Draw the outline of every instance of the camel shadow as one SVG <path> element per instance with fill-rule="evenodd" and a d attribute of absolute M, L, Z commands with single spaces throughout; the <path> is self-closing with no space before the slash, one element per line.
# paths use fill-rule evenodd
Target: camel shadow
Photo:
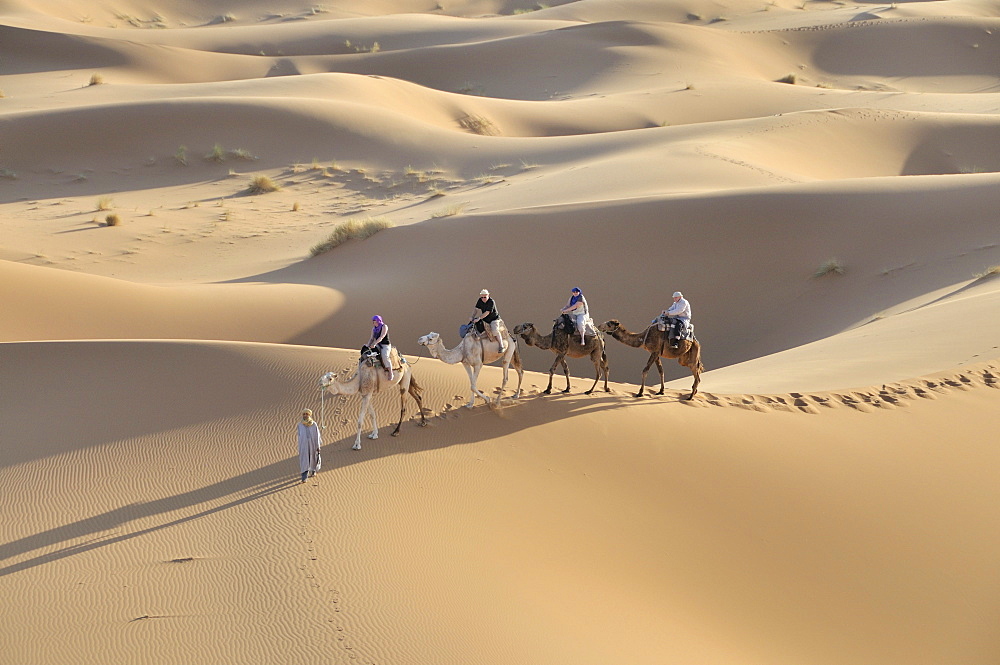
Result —
<path fill-rule="evenodd" d="M 296 455 L 285 458 L 193 490 L 145 502 L 133 503 L 0 544 L 0 562 L 41 550 L 39 554 L 0 567 L 0 577 L 6 576 L 177 526 L 265 498 L 300 484 Z M 550 395 L 539 394 L 503 400 L 500 406 L 480 406 L 470 409 L 463 408 L 430 415 L 427 428 L 416 425 L 420 414 L 410 412 L 400 438 L 384 435 L 376 440 L 366 440 L 362 451 L 353 451 L 354 425 L 350 420 L 344 427 L 343 435 L 322 447 L 323 467 L 317 477 L 376 459 L 399 455 L 422 454 L 434 450 L 477 443 L 484 440 L 509 435 L 534 426 L 540 419 L 549 422 L 570 418 L 581 413 L 669 403 L 673 397 L 636 399 L 626 394 L 601 392 L 590 395 L 577 393 Z M 451 435 L 443 437 L 441 432 L 457 420 L 485 417 L 494 420 L 484 435 L 481 427 L 454 427 Z M 128 530 L 130 523 L 194 508 L 194 512 L 149 526 Z"/>

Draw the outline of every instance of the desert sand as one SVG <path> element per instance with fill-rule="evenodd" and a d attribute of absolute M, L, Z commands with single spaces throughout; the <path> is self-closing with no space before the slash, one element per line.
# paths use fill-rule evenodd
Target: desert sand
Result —
<path fill-rule="evenodd" d="M 0 549 L 0 645 L 9 665 L 90 663 L 470 665 L 631 663 L 748 665 L 994 664 L 1000 656 L 1000 234 L 1000 3 L 980 0 L 909 2 L 581 0 L 572 1 L 274 0 L 0 0 Z M 545 332 L 575 285 L 583 288 L 596 323 L 612 319 L 641 332 L 680 289 L 691 302 L 706 371 L 692 400 L 690 371 L 665 358 L 665 392 L 654 367 L 635 398 L 648 354 L 606 337 L 612 391 L 584 394 L 594 380 L 589 360 L 570 360 L 571 390 L 544 395 L 553 353 L 519 344 L 526 375 L 521 395 L 494 364 L 479 377 L 492 402 L 465 408 L 471 390 L 464 369 L 431 358 L 415 340 L 433 330 L 452 348 L 481 288 L 490 289 L 508 326 L 529 321 Z M 359 399 L 321 396 L 318 380 L 327 370 L 351 375 L 374 313 L 383 315 L 423 394 L 424 428 L 409 396 L 397 439 L 398 390 L 375 395 L 379 435 L 354 451 Z M 294 426 L 304 407 L 315 410 L 324 438 L 322 470 L 300 484 Z M 388 228 L 312 255 L 339 224 L 373 220 Z M 264 176 L 276 191 L 251 189 Z"/>

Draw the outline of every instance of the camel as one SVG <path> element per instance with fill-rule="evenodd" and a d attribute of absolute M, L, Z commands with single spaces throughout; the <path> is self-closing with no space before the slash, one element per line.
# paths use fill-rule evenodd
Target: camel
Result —
<path fill-rule="evenodd" d="M 613 319 L 599 325 L 598 329 L 609 334 L 619 341 L 629 346 L 646 349 L 651 354 L 642 374 L 642 384 L 636 397 L 641 397 L 644 392 L 646 377 L 651 366 L 655 363 L 660 376 L 661 386 L 658 395 L 663 395 L 665 390 L 663 368 L 659 357 L 676 358 L 680 365 L 690 368 L 694 377 L 692 392 L 686 399 L 693 399 L 697 392 L 701 372 L 705 370 L 701 360 L 701 349 L 698 341 L 681 340 L 677 349 L 671 348 L 668 343 L 666 331 L 659 331 L 655 324 L 650 326 L 642 332 L 638 333 L 631 332 L 624 328 L 618 320 Z"/>
<path fill-rule="evenodd" d="M 549 371 L 549 383 L 543 394 L 550 394 L 552 389 L 553 375 L 557 366 L 561 365 L 567 384 L 562 393 L 568 393 L 570 389 L 569 372 L 565 357 L 576 358 L 589 357 L 594 365 L 596 373 L 594 385 L 584 394 L 592 394 L 602 376 L 604 377 L 604 391 L 610 392 L 608 385 L 609 366 L 606 357 L 604 341 L 600 335 L 588 337 L 584 346 L 580 344 L 575 333 L 570 334 L 562 330 L 553 330 L 552 334 L 544 336 L 539 335 L 532 322 L 518 324 L 513 330 L 514 334 L 520 336 L 527 345 L 554 352 L 557 356 Z"/>
<path fill-rule="evenodd" d="M 465 336 L 457 346 L 452 349 L 446 349 L 439 333 L 431 332 L 419 338 L 418 344 L 427 347 L 431 356 L 449 364 L 462 363 L 469 377 L 471 388 L 471 395 L 466 407 L 473 408 L 477 394 L 489 404 L 489 398 L 477 388 L 478 376 L 484 364 L 489 364 L 502 359 L 503 373 L 503 382 L 496 400 L 498 404 L 503 395 L 508 379 L 508 371 L 511 364 L 518 374 L 518 384 L 514 399 L 520 396 L 523 377 L 523 369 L 515 338 L 509 335 L 504 327 L 503 332 L 508 338 L 507 348 L 502 355 L 499 351 L 499 344 L 497 349 L 492 349 L 492 345 L 497 342 L 479 339 L 472 333 Z"/>
<path fill-rule="evenodd" d="M 356 439 L 352 449 L 361 450 L 361 435 L 366 413 L 370 414 L 373 428 L 367 438 L 378 439 L 378 429 L 375 410 L 371 398 L 383 388 L 387 388 L 391 385 L 398 385 L 400 394 L 401 409 L 399 422 L 391 436 L 398 436 L 405 411 L 404 395 L 408 392 L 416 400 L 421 420 L 420 426 L 427 426 L 422 405 L 422 390 L 413 377 L 408 363 L 402 362 L 394 346 L 390 352 L 390 361 L 394 367 L 395 375 L 393 380 L 389 381 L 387 372 L 379 364 L 375 368 L 362 359 L 356 372 L 349 378 L 343 381 L 337 379 L 337 372 L 329 372 L 323 375 L 320 380 L 321 389 L 329 391 L 332 395 L 346 395 L 361 394 L 361 402 Z"/>

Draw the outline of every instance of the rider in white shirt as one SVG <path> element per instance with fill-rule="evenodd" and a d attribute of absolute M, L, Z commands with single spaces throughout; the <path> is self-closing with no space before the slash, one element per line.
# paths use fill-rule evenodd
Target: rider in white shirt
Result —
<path fill-rule="evenodd" d="M 672 333 L 671 348 L 677 348 L 683 329 L 687 327 L 691 320 L 691 308 L 689 302 L 685 299 L 680 291 L 673 292 L 673 303 L 666 309 L 661 312 L 661 316 L 665 317 L 673 324 L 671 328 Z"/>

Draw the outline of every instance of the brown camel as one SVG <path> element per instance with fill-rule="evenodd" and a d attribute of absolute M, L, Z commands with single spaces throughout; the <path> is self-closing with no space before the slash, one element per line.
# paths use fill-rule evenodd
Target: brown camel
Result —
<path fill-rule="evenodd" d="M 691 369 L 694 379 L 691 393 L 687 399 L 693 399 L 697 392 L 701 372 L 705 370 L 701 360 L 701 349 L 698 341 L 681 340 L 676 349 L 669 347 L 666 331 L 659 331 L 655 324 L 638 333 L 631 332 L 624 328 L 618 320 L 613 319 L 599 325 L 598 329 L 609 334 L 619 341 L 629 346 L 645 349 L 651 354 L 642 374 L 642 382 L 639 392 L 634 396 L 639 397 L 644 393 L 646 377 L 651 366 L 655 363 L 660 376 L 661 386 L 657 394 L 662 395 L 665 390 L 663 368 L 659 357 L 676 358 L 679 364 Z"/>
<path fill-rule="evenodd" d="M 566 393 L 570 391 L 570 380 L 566 357 L 576 358 L 589 357 L 594 365 L 596 373 L 594 385 L 584 394 L 591 394 L 602 376 L 604 377 L 604 391 L 610 392 L 608 385 L 609 367 L 606 356 L 603 338 L 598 334 L 586 339 L 586 345 L 580 345 L 576 334 L 569 334 L 562 330 L 553 330 L 552 335 L 540 336 L 533 324 L 528 322 L 515 326 L 513 333 L 521 337 L 527 345 L 554 352 L 557 356 L 549 371 L 549 383 L 543 393 L 551 394 L 554 370 L 561 364 L 566 380 L 566 388 L 561 392 Z"/>

